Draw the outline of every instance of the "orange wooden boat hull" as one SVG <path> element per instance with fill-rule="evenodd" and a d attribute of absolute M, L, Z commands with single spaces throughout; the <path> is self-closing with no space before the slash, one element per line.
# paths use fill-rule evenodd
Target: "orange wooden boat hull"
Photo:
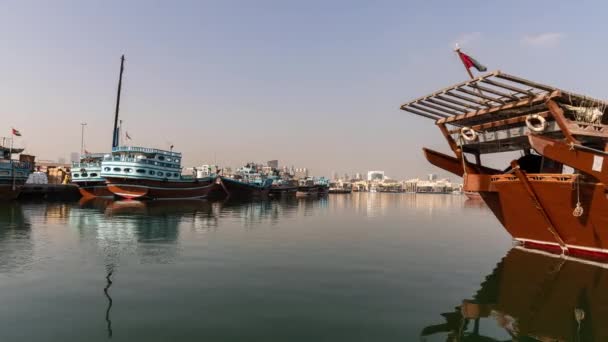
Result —
<path fill-rule="evenodd" d="M 192 199 L 207 198 L 215 191 L 224 191 L 219 184 L 214 180 L 193 180 L 173 182 L 156 181 L 141 179 L 134 179 L 114 178 L 108 177 L 106 180 L 109 191 L 118 197 L 125 199 L 150 199 L 157 200 L 161 199 L 165 200 L 174 199 Z"/>
<path fill-rule="evenodd" d="M 82 197 L 86 199 L 95 198 L 111 198 L 115 196 L 108 188 L 105 181 L 100 181 L 98 182 L 79 182 L 75 183 L 78 187 L 80 193 Z"/>
<path fill-rule="evenodd" d="M 471 173 L 464 175 L 464 190 L 468 192 L 477 192 L 513 238 L 528 247 L 541 248 L 548 251 L 595 259 L 608 259 L 608 202 L 605 184 L 592 181 L 578 181 L 576 175 L 551 174 L 525 174 L 526 181 L 529 185 L 529 190 L 519 177 L 514 174 L 493 174 Z M 462 162 L 456 158 L 435 153 L 428 153 L 425 148 L 425 154 L 431 163 L 447 171 L 458 174 L 458 165 L 462 171 Z M 579 199 L 584 213 L 579 217 L 572 215 Z M 549 151 L 549 147 L 544 147 L 545 151 Z"/>

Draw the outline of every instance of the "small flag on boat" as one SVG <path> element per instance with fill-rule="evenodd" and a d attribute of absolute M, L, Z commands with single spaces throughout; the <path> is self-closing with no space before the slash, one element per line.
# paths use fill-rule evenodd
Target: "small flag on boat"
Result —
<path fill-rule="evenodd" d="M 131 140 L 131 138 L 128 133 L 128 132 L 125 131 L 125 135 L 128 140 Z"/>
<path fill-rule="evenodd" d="M 487 71 L 487 68 L 476 60 L 470 56 L 464 53 L 459 50 L 457 50 L 458 53 L 461 60 L 467 69 L 471 69 L 469 68 L 474 67 L 479 71 L 482 72 Z"/>
<path fill-rule="evenodd" d="M 16 129 L 12 128 L 12 134 L 15 136 L 22 136 L 22 134 Z"/>
<path fill-rule="evenodd" d="M 85 149 L 84 152 L 86 154 L 90 154 L 90 152 L 89 151 Z"/>

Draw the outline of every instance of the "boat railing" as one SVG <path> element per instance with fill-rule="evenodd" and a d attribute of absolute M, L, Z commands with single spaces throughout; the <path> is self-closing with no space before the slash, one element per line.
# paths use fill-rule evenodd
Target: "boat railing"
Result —
<path fill-rule="evenodd" d="M 31 168 L 31 164 L 29 162 L 25 162 L 13 160 L 7 160 L 3 161 L 0 161 L 0 168 L 7 169 L 15 168 L 18 169 L 29 169 Z"/>
<path fill-rule="evenodd" d="M 101 162 L 73 162 L 72 164 L 72 168 L 77 168 L 94 167 L 101 167 Z"/>
<path fill-rule="evenodd" d="M 114 147 L 112 148 L 112 152 L 135 152 L 149 154 L 159 154 L 166 155 L 174 157 L 181 157 L 181 153 L 151 148 L 140 147 L 128 146 L 117 146 L 119 147 Z"/>
<path fill-rule="evenodd" d="M 145 165 L 149 165 L 165 167 L 173 168 L 177 169 L 181 168 L 180 164 L 176 163 L 168 162 L 164 162 L 153 159 L 141 158 L 136 158 L 120 156 L 111 156 L 104 159 L 104 161 L 123 162 L 133 163 Z"/>

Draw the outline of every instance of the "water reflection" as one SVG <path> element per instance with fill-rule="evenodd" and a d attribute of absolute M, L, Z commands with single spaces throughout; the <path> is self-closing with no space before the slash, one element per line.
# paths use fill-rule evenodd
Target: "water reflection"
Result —
<path fill-rule="evenodd" d="M 608 341 L 608 326 L 601 323 L 608 319 L 608 265 L 569 259 L 515 247 L 507 255 L 497 266 L 493 273 L 487 276 L 472 299 L 464 300 L 461 305 L 442 314 L 444 322 L 423 328 L 422 336 L 439 335 L 445 336 L 445 341 L 518 341 L 536 340 L 545 341 Z"/>
<path fill-rule="evenodd" d="M 34 245 L 32 239 L 31 223 L 25 214 L 22 206 L 15 202 L 9 202 L 0 204 L 0 272 L 5 272 L 19 270 L 29 267 L 34 261 L 33 253 L 34 249 Z"/>

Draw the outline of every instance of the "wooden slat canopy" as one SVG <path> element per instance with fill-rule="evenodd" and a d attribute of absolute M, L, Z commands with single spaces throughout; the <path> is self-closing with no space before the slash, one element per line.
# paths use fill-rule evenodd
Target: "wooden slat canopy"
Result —
<path fill-rule="evenodd" d="M 402 110 L 434 120 L 440 124 L 450 124 L 456 126 L 467 126 L 480 125 L 488 122 L 507 119 L 529 113 L 546 110 L 542 104 L 551 99 L 557 102 L 574 106 L 581 106 L 590 105 L 607 108 L 608 103 L 606 102 L 514 76 L 499 71 L 495 71 L 474 79 L 459 83 L 401 105 Z"/>

